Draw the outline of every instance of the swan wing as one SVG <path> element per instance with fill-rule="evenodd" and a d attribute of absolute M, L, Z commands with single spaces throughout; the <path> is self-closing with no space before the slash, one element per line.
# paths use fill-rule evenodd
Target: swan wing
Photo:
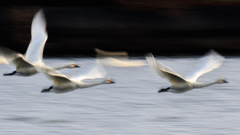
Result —
<path fill-rule="evenodd" d="M 125 60 L 121 60 L 114 58 L 108 57 L 110 58 L 101 59 L 97 59 L 98 62 L 105 66 L 109 66 L 120 67 L 136 67 L 145 66 L 146 64 L 145 62 L 139 61 L 133 61 Z"/>
<path fill-rule="evenodd" d="M 5 61 L 6 59 L 10 65 L 11 63 L 12 65 L 11 61 L 16 58 L 20 56 L 22 56 L 22 54 L 7 48 L 2 46 L 0 46 L 0 53 L 1 59 Z"/>
<path fill-rule="evenodd" d="M 177 73 L 172 69 L 155 60 L 155 59 L 152 54 L 150 54 L 146 56 L 146 58 L 148 62 L 150 67 L 154 70 L 162 77 L 166 79 L 168 79 L 171 84 L 184 83 L 188 82 L 182 77 L 182 76 Z"/>
<path fill-rule="evenodd" d="M 46 73 L 48 77 L 52 80 L 54 81 L 52 82 L 56 85 L 65 84 L 63 83 L 68 83 L 72 82 L 68 77 L 62 74 L 61 74 L 54 72 L 48 72 Z"/>
<path fill-rule="evenodd" d="M 5 57 L 1 55 L 0 56 L 0 64 L 9 64 L 9 63 Z"/>
<path fill-rule="evenodd" d="M 17 58 L 13 59 L 11 63 L 14 64 L 17 70 L 30 68 L 35 66 L 30 63 L 25 59 L 24 58 L 23 56 L 18 56 L 20 57 L 15 57 Z"/>
<path fill-rule="evenodd" d="M 1 59 L 5 61 L 6 62 L 7 60 L 7 63 L 12 65 L 16 67 L 16 69 L 31 67 L 34 66 L 26 60 L 23 56 L 23 55 L 10 49 L 0 46 L 0 55 Z"/>
<path fill-rule="evenodd" d="M 9 63 L 5 57 L 4 56 L 0 56 L 0 64 L 9 64 Z"/>
<path fill-rule="evenodd" d="M 105 51 L 95 48 L 95 50 L 98 54 L 111 56 L 114 55 L 112 56 L 116 55 L 114 56 L 119 55 L 117 56 L 121 55 L 120 56 L 122 55 L 123 56 L 127 56 L 129 54 L 126 52 L 113 52 Z"/>
<path fill-rule="evenodd" d="M 102 65 L 98 63 L 96 63 L 96 65 L 90 69 L 90 70 L 83 74 L 79 76 L 72 78 L 70 79 L 72 80 L 76 80 L 74 81 L 80 82 L 86 79 L 91 79 L 104 78 L 106 75 L 107 74 Z"/>
<path fill-rule="evenodd" d="M 221 66 L 225 58 L 215 51 L 213 50 L 212 50 L 209 52 L 204 56 L 200 59 L 199 60 L 199 61 L 197 65 L 197 70 L 196 70 L 189 74 L 186 78 L 187 79 L 191 81 L 196 81 L 200 76 L 217 68 Z"/>
<path fill-rule="evenodd" d="M 43 48 L 44 50 L 45 43 L 48 37 L 46 30 L 46 23 L 43 11 L 41 10 L 39 10 L 34 16 L 32 23 L 31 30 L 31 40 L 25 55 L 26 60 L 27 60 L 32 63 L 35 63 L 42 62 Z"/>
<path fill-rule="evenodd" d="M 69 78 L 57 70 L 53 69 L 53 68 L 46 66 L 42 64 L 43 65 L 37 65 L 36 67 L 38 71 L 43 73 L 48 79 L 52 80 L 55 85 L 59 85 L 61 84 L 68 83 L 72 82 Z"/>
<path fill-rule="evenodd" d="M 97 59 L 102 59 L 110 57 L 118 58 L 125 59 L 127 60 L 128 58 L 128 53 L 124 51 L 122 52 L 115 52 L 105 51 L 95 48 L 95 52 L 97 53 Z"/>

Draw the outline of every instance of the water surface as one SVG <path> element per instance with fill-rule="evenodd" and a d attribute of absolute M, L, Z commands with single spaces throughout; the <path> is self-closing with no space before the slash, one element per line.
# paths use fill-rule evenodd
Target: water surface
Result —
<path fill-rule="evenodd" d="M 0 76 L 0 104 L 1 108 L 0 113 L 0 134 L 13 134 L 24 135 L 28 134 L 41 135 L 39 134 L 64 135 L 68 134 L 97 135 L 154 135 L 165 134 L 170 135 L 181 134 L 185 135 L 200 134 L 239 134 L 240 116 L 240 92 L 239 88 L 240 58 L 227 58 L 221 67 L 200 77 L 198 81 L 209 81 L 225 77 L 231 83 L 225 84 L 219 84 L 181 94 L 165 93 L 158 94 L 157 92 L 160 88 L 169 86 L 167 81 L 161 78 L 151 69 L 148 66 L 127 68 L 107 67 L 105 68 L 108 73 L 107 77 L 115 78 L 116 84 L 106 84 L 84 89 L 79 89 L 75 91 L 63 94 L 39 93 L 43 88 L 47 88 L 53 84 L 41 73 L 31 77 L 5 76 Z M 82 73 L 90 68 L 95 62 L 93 58 L 55 59 L 49 58 L 45 60 L 48 65 L 54 66 L 76 62 L 82 67 L 79 69 L 66 69 L 60 71 L 63 73 L 70 76 Z M 158 57 L 157 59 L 172 68 L 180 74 L 185 75 L 194 68 L 197 58 L 174 58 Z M 0 69 L 1 73 L 11 72 L 12 68 L 8 65 L 0 65 Z"/>

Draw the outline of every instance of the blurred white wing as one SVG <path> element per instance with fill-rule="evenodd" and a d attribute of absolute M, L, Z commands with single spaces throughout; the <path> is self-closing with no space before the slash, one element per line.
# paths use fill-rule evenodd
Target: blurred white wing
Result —
<path fill-rule="evenodd" d="M 219 54 L 213 50 L 212 50 L 200 59 L 199 60 L 197 67 L 198 67 L 197 70 L 196 70 L 192 73 L 187 76 L 186 79 L 190 81 L 195 81 L 202 75 L 213 70 L 214 69 L 215 69 L 221 66 L 224 60 L 224 57 Z"/>
<path fill-rule="evenodd" d="M 57 70 L 54 69 L 50 67 L 43 65 L 45 64 L 40 65 L 40 64 L 36 66 L 35 66 L 39 72 L 43 73 L 45 76 L 51 80 L 52 80 L 55 85 L 60 85 L 62 84 L 71 82 L 71 80 L 66 76 Z"/>
<path fill-rule="evenodd" d="M 110 58 L 98 59 L 97 58 L 97 62 L 98 62 L 105 66 L 109 66 L 120 67 L 136 67 L 145 66 L 146 64 L 145 62 L 139 61 L 133 61 L 125 60 L 121 60 L 114 58 L 108 57 Z"/>
<path fill-rule="evenodd" d="M 105 77 L 107 73 L 106 72 L 102 66 L 102 65 L 97 63 L 95 67 L 94 67 L 90 70 L 84 74 L 77 77 L 72 78 L 70 79 L 78 82 L 82 81 L 86 79 L 92 79 L 103 78 Z"/>
<path fill-rule="evenodd" d="M 5 57 L 0 55 L 0 64 L 9 64 L 9 63 Z"/>
<path fill-rule="evenodd" d="M 43 48 L 44 50 L 45 43 L 48 37 L 46 30 L 46 24 L 44 15 L 42 10 L 39 10 L 35 15 L 32 22 L 31 31 L 31 40 L 26 53 L 25 56 L 26 59 L 30 62 L 34 64 L 35 63 L 42 62 Z"/>
<path fill-rule="evenodd" d="M 105 51 L 95 48 L 95 50 L 97 53 L 97 59 L 102 59 L 111 57 L 112 59 L 114 57 L 115 58 L 128 60 L 128 53 L 124 51 L 122 52 L 113 52 Z"/>
<path fill-rule="evenodd" d="M 188 82 L 182 77 L 182 76 L 177 73 L 172 69 L 155 60 L 155 59 L 152 54 L 150 54 L 146 56 L 146 58 L 148 62 L 150 67 L 154 70 L 162 77 L 166 79 L 168 79 L 171 84 L 184 83 Z"/>
<path fill-rule="evenodd" d="M 117 56 L 115 55 L 121 56 L 119 55 L 126 56 L 128 55 L 127 52 L 113 52 L 105 51 L 95 48 L 95 50 L 98 54 L 112 56 L 112 55 L 115 56 L 113 55 Z"/>
<path fill-rule="evenodd" d="M 22 54 L 7 48 L 2 46 L 0 46 L 0 56 L 1 56 L 3 60 L 7 60 L 10 64 L 12 60 L 18 57 L 22 56 Z"/>
<path fill-rule="evenodd" d="M 12 50 L 4 47 L 2 46 L 0 46 L 0 58 L 3 63 L 1 64 L 5 63 L 6 64 L 10 64 L 17 67 L 18 66 L 24 66 L 25 64 L 29 65 L 30 63 L 25 60 L 22 54 Z"/>

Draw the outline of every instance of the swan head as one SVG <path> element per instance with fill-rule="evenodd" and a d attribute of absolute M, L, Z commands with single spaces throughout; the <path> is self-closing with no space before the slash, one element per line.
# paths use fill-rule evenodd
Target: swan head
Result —
<path fill-rule="evenodd" d="M 68 68 L 79 68 L 81 67 L 76 64 L 71 64 L 66 67 Z"/>
<path fill-rule="evenodd" d="M 106 80 L 103 81 L 103 83 L 108 84 L 116 83 L 111 79 L 113 78 Z"/>
<path fill-rule="evenodd" d="M 230 83 L 223 78 L 218 80 L 217 79 L 217 83 L 221 84 L 224 83 Z"/>

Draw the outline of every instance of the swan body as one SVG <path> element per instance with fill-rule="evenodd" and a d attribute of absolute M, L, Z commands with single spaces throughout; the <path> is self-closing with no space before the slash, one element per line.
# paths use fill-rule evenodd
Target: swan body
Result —
<path fill-rule="evenodd" d="M 106 73 L 101 65 L 98 64 L 98 65 L 87 73 L 74 78 L 70 78 L 64 75 L 58 71 L 53 69 L 50 71 L 45 70 L 45 68 L 39 68 L 39 70 L 45 74 L 49 79 L 53 81 L 53 85 L 47 89 L 44 89 L 40 92 L 45 93 L 54 93 L 58 94 L 63 93 L 70 92 L 77 89 L 81 89 L 89 87 L 91 87 L 102 84 L 107 84 L 116 83 L 111 80 L 113 79 L 106 79 L 93 83 L 87 83 L 83 82 L 83 80 L 90 79 L 103 78 L 106 74 Z"/>
<path fill-rule="evenodd" d="M 224 57 L 212 50 L 213 51 L 211 51 L 201 59 L 200 58 L 199 66 L 198 70 L 195 71 L 185 78 L 180 75 L 170 68 L 155 60 L 155 59 L 152 54 L 148 54 L 146 57 L 147 60 L 151 68 L 155 70 L 160 76 L 168 80 L 169 81 L 171 85 L 169 87 L 159 90 L 158 93 L 166 92 L 179 93 L 183 93 L 191 90 L 205 87 L 216 84 L 228 83 L 225 79 L 221 79 L 215 80 L 211 82 L 204 82 L 206 83 L 196 81 L 200 76 L 217 68 L 220 67 L 224 60 Z"/>
<path fill-rule="evenodd" d="M 48 37 L 46 30 L 46 24 L 43 12 L 44 11 L 40 10 L 35 15 L 32 22 L 31 31 L 31 40 L 25 55 L 22 55 L 22 54 L 9 49 L 4 47 L 0 47 L 0 62 L 3 64 L 10 64 L 16 67 L 16 70 L 11 73 L 7 73 L 3 75 L 7 76 L 13 75 L 22 76 L 30 76 L 34 75 L 38 73 L 38 71 L 35 67 L 35 63 L 42 62 L 42 56 L 45 43 Z M 75 64 L 70 64 L 65 66 L 59 67 L 54 68 L 56 69 L 71 68 L 80 67 Z"/>

